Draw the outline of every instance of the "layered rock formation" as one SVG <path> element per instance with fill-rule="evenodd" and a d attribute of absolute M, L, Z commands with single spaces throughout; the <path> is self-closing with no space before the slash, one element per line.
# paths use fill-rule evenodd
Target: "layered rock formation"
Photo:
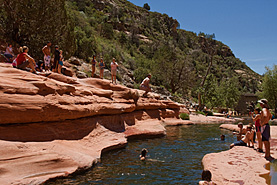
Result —
<path fill-rule="evenodd" d="M 142 98 L 142 91 L 127 88 L 120 85 L 113 85 L 108 81 L 94 78 L 84 79 L 78 79 L 53 73 L 48 76 L 38 75 L 16 69 L 6 64 L 0 64 L 0 145 L 0 184 L 40 184 L 51 178 L 67 175 L 81 169 L 87 169 L 99 160 L 101 153 L 111 149 L 125 146 L 128 139 L 134 139 L 144 137 L 162 136 L 166 134 L 164 124 L 191 124 L 178 119 L 180 105 L 168 100 L 159 100 L 159 95 L 150 93 L 148 98 Z"/>
<path fill-rule="evenodd" d="M 217 153 L 213 153 L 205 155 L 202 161 L 204 168 L 210 170 L 212 173 L 212 180 L 219 184 L 229 185 L 246 184 L 256 184 L 263 185 L 270 184 L 270 180 L 269 161 L 266 160 L 263 153 L 259 153 L 255 150 L 251 148 L 247 147 L 240 146 L 236 146 L 230 150 Z M 271 126 L 271 154 L 273 158 L 277 158 L 277 126 Z M 233 131 L 237 131 L 238 129 L 237 125 L 228 124 L 224 124 L 219 127 Z"/>

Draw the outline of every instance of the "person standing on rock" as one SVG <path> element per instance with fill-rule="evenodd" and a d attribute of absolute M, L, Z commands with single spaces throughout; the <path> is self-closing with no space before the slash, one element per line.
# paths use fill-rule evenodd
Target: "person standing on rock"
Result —
<path fill-rule="evenodd" d="M 99 68 L 100 74 L 100 78 L 103 79 L 104 70 L 105 66 L 105 64 L 103 60 L 103 58 L 100 59 Z"/>
<path fill-rule="evenodd" d="M 58 64 L 58 73 L 61 74 L 61 70 L 63 65 L 63 60 L 64 60 L 62 52 L 64 51 L 60 50 L 60 58 Z"/>
<path fill-rule="evenodd" d="M 44 60 L 45 70 L 50 70 L 51 54 L 51 45 L 52 45 L 50 41 L 48 41 L 46 45 L 42 48 L 42 51 L 44 55 Z"/>
<path fill-rule="evenodd" d="M 118 64 L 115 62 L 115 58 L 113 58 L 113 59 L 110 66 L 111 66 L 111 83 L 115 82 L 116 85 L 116 75 Z"/>
<path fill-rule="evenodd" d="M 254 113 L 252 113 L 252 118 L 255 123 L 256 135 L 257 133 L 258 146 L 257 151 L 259 152 L 263 152 L 262 145 L 263 145 L 262 141 L 261 130 L 260 120 L 261 116 L 260 115 L 260 110 L 261 112 L 260 108 L 255 108 Z M 255 112 L 255 116 L 254 114 Z"/>
<path fill-rule="evenodd" d="M 95 70 L 96 62 L 97 64 L 96 57 L 94 54 L 92 61 L 92 73 L 91 77 L 94 77 Z"/>
<path fill-rule="evenodd" d="M 52 67 L 52 71 L 55 72 L 57 72 L 59 60 L 60 60 L 60 52 L 59 47 L 57 44 L 55 47 L 54 58 L 54 62 Z"/>
<path fill-rule="evenodd" d="M 266 99 L 262 99 L 258 101 L 258 102 L 262 108 L 261 115 L 261 128 L 262 142 L 264 143 L 265 149 L 265 158 L 269 160 L 270 160 L 271 156 L 270 155 L 270 141 L 269 143 L 270 135 L 270 127 L 268 123 L 272 116 L 269 110 L 268 101 Z"/>
<path fill-rule="evenodd" d="M 145 97 L 146 97 L 148 92 L 151 92 L 150 84 L 151 74 L 148 74 L 146 78 L 144 79 L 140 85 L 140 90 L 144 90 L 146 92 L 142 95 Z"/>

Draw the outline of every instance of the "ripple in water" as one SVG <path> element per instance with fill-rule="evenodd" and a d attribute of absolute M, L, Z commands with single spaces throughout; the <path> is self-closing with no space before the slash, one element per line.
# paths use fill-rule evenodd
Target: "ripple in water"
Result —
<path fill-rule="evenodd" d="M 76 185 L 105 184 L 118 184 L 122 185 L 137 184 L 198 184 L 199 180 L 201 179 L 202 167 L 201 161 L 205 154 L 210 153 L 218 152 L 229 149 L 229 145 L 235 140 L 235 138 L 230 131 L 222 130 L 219 129 L 219 124 L 215 125 L 197 125 L 173 127 L 167 127 L 167 136 L 161 138 L 145 140 L 131 141 L 126 148 L 119 150 L 115 150 L 104 154 L 101 158 L 101 162 L 89 171 L 81 175 L 74 176 L 67 179 L 59 179 L 53 182 L 46 183 L 49 185 L 72 184 Z M 146 161 L 140 161 L 139 158 L 140 150 L 143 148 L 147 148 L 149 153 Z M 226 136 L 225 141 L 220 141 L 220 136 L 222 133 Z"/>

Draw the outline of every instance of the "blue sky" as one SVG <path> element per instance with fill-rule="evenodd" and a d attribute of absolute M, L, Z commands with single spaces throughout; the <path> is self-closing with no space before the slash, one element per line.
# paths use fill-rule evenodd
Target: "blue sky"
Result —
<path fill-rule="evenodd" d="M 151 10 L 149 10 L 167 14 L 171 17 L 175 18 L 180 24 L 182 29 L 196 33 L 203 32 L 207 34 L 211 34 L 215 33 L 216 39 L 229 46 L 237 58 L 239 58 L 248 65 L 251 69 L 260 74 L 265 73 L 265 66 L 272 68 L 274 64 L 277 64 L 277 0 L 147 0 L 128 0 L 131 2 L 141 7 L 146 3 L 150 4 Z"/>

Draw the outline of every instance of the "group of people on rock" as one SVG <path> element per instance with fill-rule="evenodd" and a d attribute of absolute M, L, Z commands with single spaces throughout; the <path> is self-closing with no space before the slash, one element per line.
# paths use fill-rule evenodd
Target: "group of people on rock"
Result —
<path fill-rule="evenodd" d="M 63 59 L 62 50 L 59 50 L 59 48 L 57 45 L 55 46 L 54 59 L 52 63 L 51 60 L 51 42 L 49 41 L 42 49 L 42 51 L 44 55 L 44 60 L 42 61 L 40 60 L 36 63 L 34 59 L 28 54 L 29 48 L 25 46 L 20 47 L 18 51 L 20 53 L 16 56 L 14 53 L 12 48 L 12 44 L 8 44 L 6 51 L 4 55 L 8 60 L 13 62 L 12 63 L 13 67 L 16 68 L 24 70 L 30 70 L 30 72 L 34 73 L 46 71 L 50 71 L 57 72 L 61 74 L 61 70 L 63 65 Z"/>
<path fill-rule="evenodd" d="M 40 60 L 36 63 L 34 59 L 28 54 L 29 48 L 25 46 L 19 48 L 19 54 L 15 57 L 11 44 L 8 45 L 4 54 L 6 58 L 13 61 L 12 63 L 13 67 L 20 69 L 25 70 L 29 69 L 31 72 L 37 74 L 37 72 L 50 71 L 57 72 L 61 74 L 61 71 L 63 64 L 64 59 L 62 50 L 59 50 L 59 46 L 55 45 L 54 58 L 52 61 L 51 57 L 51 48 L 52 44 L 49 40 L 46 45 L 42 48 L 42 51 L 44 55 L 44 59 L 43 62 Z M 146 78 L 144 79 L 140 85 L 140 89 L 145 91 L 144 95 L 142 96 L 146 97 L 148 92 L 151 92 L 150 84 L 151 74 L 148 74 Z M 113 58 L 111 64 L 110 63 L 111 71 L 111 83 L 113 84 L 117 84 L 116 81 L 116 77 L 117 69 L 119 65 L 118 64 L 115 60 L 115 58 Z M 102 80 L 104 76 L 104 74 L 105 64 L 102 57 L 101 57 L 98 65 L 99 67 L 99 75 Z M 97 60 L 95 54 L 91 62 L 92 64 L 92 76 L 93 78 L 96 70 L 96 68 Z"/>
<path fill-rule="evenodd" d="M 145 79 L 141 82 L 140 86 L 140 90 L 144 90 L 146 92 L 142 95 L 145 97 L 146 97 L 148 92 L 151 92 L 150 82 L 151 76 L 151 74 L 148 74 Z M 117 69 L 119 65 L 118 64 L 115 60 L 115 58 L 113 58 L 111 64 L 110 63 L 111 71 L 111 83 L 113 84 L 117 84 L 116 81 L 116 77 Z M 99 65 L 98 63 L 99 69 L 99 76 L 102 80 L 104 74 L 105 64 L 102 57 L 100 59 Z M 94 55 L 91 62 L 92 64 L 92 75 L 91 75 L 93 78 L 96 70 L 96 67 L 97 63 L 96 56 Z"/>
<path fill-rule="evenodd" d="M 235 146 L 248 146 L 252 148 L 254 148 L 255 135 L 257 136 L 258 144 L 257 151 L 263 153 L 263 145 L 264 143 L 265 153 L 265 157 L 267 160 L 271 160 L 272 158 L 270 154 L 270 141 L 269 143 L 270 135 L 270 128 L 269 121 L 272 117 L 272 116 L 269 110 L 268 102 L 266 99 L 262 99 L 258 101 L 259 104 L 262 109 L 261 111 L 260 108 L 255 108 L 254 112 L 251 113 L 252 118 L 255 123 L 255 131 L 251 129 L 254 127 L 250 124 L 249 124 L 246 129 L 247 130 L 243 129 L 243 125 L 242 123 L 238 123 L 239 131 L 237 134 L 237 141 L 230 145 L 230 149 L 231 148 Z M 242 134 L 245 133 L 244 137 Z"/>

